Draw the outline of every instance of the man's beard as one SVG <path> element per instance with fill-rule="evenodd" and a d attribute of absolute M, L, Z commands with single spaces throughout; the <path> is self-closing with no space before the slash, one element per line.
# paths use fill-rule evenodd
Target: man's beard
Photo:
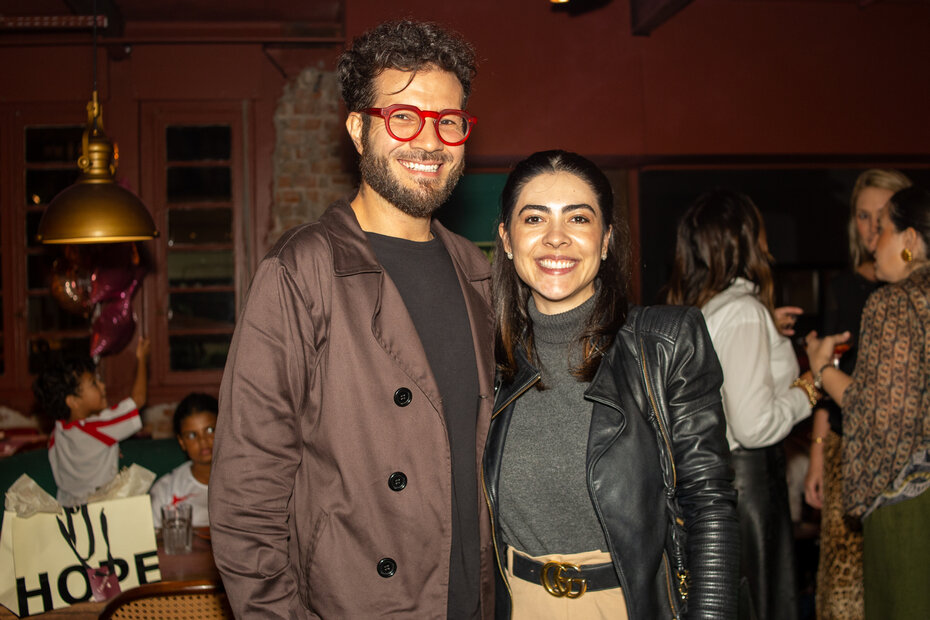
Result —
<path fill-rule="evenodd" d="M 364 132 L 362 142 L 363 147 L 360 162 L 360 172 L 363 181 L 377 193 L 401 211 L 414 217 L 423 218 L 428 217 L 447 201 L 463 173 L 464 167 L 464 158 L 450 171 L 444 184 L 440 186 L 441 179 L 425 179 L 417 183 L 417 189 L 404 186 L 390 167 L 390 161 L 387 156 L 377 156 L 373 154 L 367 132 Z M 430 155 L 422 151 L 412 150 L 403 159 L 425 163 L 441 163 L 446 167 L 453 159 L 447 152 Z"/>

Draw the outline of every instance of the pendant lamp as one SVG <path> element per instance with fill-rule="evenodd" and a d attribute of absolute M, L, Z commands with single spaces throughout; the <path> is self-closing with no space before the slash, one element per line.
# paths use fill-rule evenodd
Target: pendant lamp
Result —
<path fill-rule="evenodd" d="M 92 99 L 87 105 L 87 123 L 82 140 L 82 155 L 77 161 L 82 173 L 74 184 L 60 192 L 49 204 L 39 224 L 36 240 L 45 244 L 72 244 L 111 243 L 146 240 L 157 236 L 158 232 L 146 207 L 134 194 L 117 184 L 114 178 L 117 165 L 116 149 L 103 131 L 102 110 L 98 100 L 97 81 L 97 18 L 95 1 L 94 6 L 93 39 L 94 56 L 93 63 L 94 79 Z"/>

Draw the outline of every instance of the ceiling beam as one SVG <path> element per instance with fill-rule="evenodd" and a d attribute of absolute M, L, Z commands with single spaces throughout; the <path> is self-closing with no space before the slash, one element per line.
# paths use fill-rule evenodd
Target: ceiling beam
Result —
<path fill-rule="evenodd" d="M 693 0 L 631 0 L 632 34 L 636 36 L 648 36 L 653 31 L 689 4 Z"/>

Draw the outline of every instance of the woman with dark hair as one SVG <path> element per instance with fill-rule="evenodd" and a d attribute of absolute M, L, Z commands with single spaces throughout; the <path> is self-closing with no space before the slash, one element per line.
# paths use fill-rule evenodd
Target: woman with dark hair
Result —
<path fill-rule="evenodd" d="M 816 381 L 843 409 L 842 474 L 844 509 L 848 516 L 863 523 L 865 618 L 930 618 L 930 494 L 925 492 L 930 486 L 930 259 L 930 192 L 913 186 L 896 192 L 882 211 L 875 253 L 875 272 L 878 279 L 890 283 L 870 295 L 862 315 L 858 360 L 852 377 L 832 365 L 834 346 L 847 340 L 849 333 L 818 338 L 815 331 L 807 336 L 807 351 Z"/>
<path fill-rule="evenodd" d="M 862 536 L 860 531 L 850 528 L 843 515 L 842 503 L 841 462 L 842 419 L 840 406 L 826 398 L 813 413 L 809 465 L 805 483 L 805 498 L 808 504 L 821 510 L 819 555 L 816 590 L 817 619 L 822 620 L 861 620 L 864 616 L 862 565 Z M 896 170 L 870 169 L 859 174 L 851 194 L 848 228 L 851 269 L 836 276 L 829 284 L 823 324 L 823 333 L 832 334 L 849 331 L 851 347 L 839 358 L 838 365 L 845 373 L 852 374 L 857 358 L 860 322 L 863 308 L 869 295 L 881 285 L 875 275 L 874 253 L 878 238 L 878 223 L 881 209 L 895 192 L 912 184 L 906 176 Z"/>
<path fill-rule="evenodd" d="M 724 189 L 702 194 L 688 209 L 678 224 L 674 266 L 667 292 L 668 303 L 700 307 L 723 371 L 722 396 L 737 491 L 741 539 L 741 595 L 751 594 L 751 606 L 759 620 L 790 619 L 797 617 L 797 589 L 784 457 L 781 443 L 796 423 L 809 415 L 818 398 L 809 373 L 798 378 L 799 367 L 791 342 L 778 331 L 773 318 L 773 284 L 770 257 L 761 213 L 747 196 Z"/>
<path fill-rule="evenodd" d="M 498 616 L 516 618 L 681 618 L 734 618 L 738 528 L 719 392 L 721 373 L 699 311 L 682 308 L 630 308 L 626 294 L 630 268 L 627 226 L 604 174 L 585 157 L 562 151 L 545 151 L 519 162 L 505 184 L 493 272 L 496 312 L 496 348 L 499 374 L 495 408 L 484 459 L 484 485 L 492 515 L 498 571 Z"/>

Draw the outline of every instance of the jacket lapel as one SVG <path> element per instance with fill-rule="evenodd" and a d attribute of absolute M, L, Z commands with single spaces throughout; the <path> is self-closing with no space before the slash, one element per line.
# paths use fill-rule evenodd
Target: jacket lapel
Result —
<path fill-rule="evenodd" d="M 359 294 L 369 297 L 373 310 L 371 329 L 373 337 L 391 358 L 428 398 L 435 409 L 441 412 L 441 401 L 438 387 L 416 329 L 397 288 L 380 265 L 348 202 L 339 204 L 324 214 L 333 230 L 330 236 L 335 277 L 356 277 Z M 490 265 L 477 269 L 473 260 L 464 259 L 453 236 L 439 222 L 433 222 L 433 230 L 442 241 L 454 264 L 468 312 L 478 368 L 479 392 L 482 398 L 488 398 L 492 391 L 493 363 L 493 343 L 491 310 L 481 289 L 489 296 Z"/>
<path fill-rule="evenodd" d="M 355 294 L 369 301 L 362 306 L 373 308 L 370 325 L 373 338 L 410 379 L 428 398 L 436 410 L 440 410 L 440 400 L 437 386 L 417 332 L 399 292 L 378 261 L 348 202 L 340 202 L 324 213 L 323 218 L 327 222 L 329 238 L 333 256 L 334 277 L 351 278 L 350 286 L 356 289 Z"/>

